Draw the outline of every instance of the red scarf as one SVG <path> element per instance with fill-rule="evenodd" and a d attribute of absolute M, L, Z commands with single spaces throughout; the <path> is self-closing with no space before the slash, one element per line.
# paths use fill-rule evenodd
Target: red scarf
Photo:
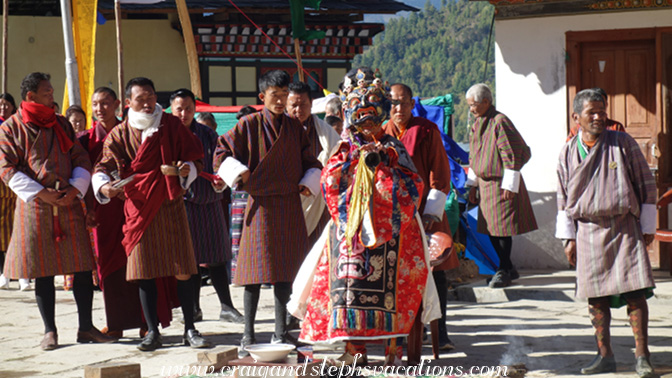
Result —
<path fill-rule="evenodd" d="M 24 122 L 33 124 L 42 128 L 53 128 L 59 143 L 62 152 L 67 153 L 74 144 L 74 143 L 67 135 L 59 123 L 55 111 L 51 108 L 39 103 L 22 101 L 20 105 L 22 118 Z"/>
<path fill-rule="evenodd" d="M 204 155 L 202 145 L 199 139 L 174 116 L 163 114 L 159 130 L 145 140 L 141 145 L 128 170 L 121 175 L 125 177 L 136 173 L 134 180 L 124 187 L 127 199 L 124 203 L 126 222 L 123 227 L 124 237 L 122 241 L 128 256 L 141 239 L 145 231 L 166 199 L 173 200 L 182 196 L 182 188 L 177 176 L 164 176 L 159 169 L 162 164 L 171 164 L 178 161 L 192 161 L 203 159 Z"/>

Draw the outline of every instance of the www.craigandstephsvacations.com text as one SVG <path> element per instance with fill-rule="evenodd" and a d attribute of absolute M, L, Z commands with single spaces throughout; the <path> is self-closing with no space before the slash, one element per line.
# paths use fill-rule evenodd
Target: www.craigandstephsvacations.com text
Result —
<path fill-rule="evenodd" d="M 222 377 L 231 376 L 253 378 L 296 377 L 325 377 L 342 378 L 360 376 L 376 376 L 384 374 L 390 376 L 406 376 L 410 377 L 425 376 L 462 376 L 477 375 L 491 377 L 508 377 L 508 366 L 474 366 L 470 367 L 456 366 L 430 366 L 431 360 L 423 359 L 420 364 L 412 366 L 356 366 L 356 362 L 359 356 L 358 354 L 352 364 L 347 365 L 343 362 L 329 363 L 325 360 L 318 364 L 306 362 L 302 365 L 240 366 L 225 366 L 220 369 L 204 366 L 193 366 L 183 365 L 163 366 L 160 372 L 161 376 L 175 376 Z"/>

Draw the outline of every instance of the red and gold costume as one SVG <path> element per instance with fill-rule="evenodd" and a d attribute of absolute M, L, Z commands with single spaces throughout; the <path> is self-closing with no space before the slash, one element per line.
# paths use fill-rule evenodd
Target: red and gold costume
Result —
<path fill-rule="evenodd" d="M 431 278 L 423 232 L 417 211 L 424 185 L 402 143 L 381 131 L 380 126 L 389 111 L 389 101 L 380 85 L 366 83 L 360 80 L 360 85 L 349 93 L 345 115 L 349 127 L 335 154 L 330 158 L 322 172 L 321 185 L 331 220 L 303 264 L 294 285 L 293 297 L 289 305 L 290 311 L 299 316 L 305 314 L 299 339 L 305 342 L 361 341 L 377 339 L 390 339 L 408 335 L 416 317 L 422 311 L 424 320 L 439 318 L 438 306 L 421 306 L 427 288 L 436 300 L 426 299 L 426 303 L 438 303 Z M 354 351 L 365 353 L 365 348 L 352 348 L 354 344 L 349 343 L 346 351 L 352 355 Z M 390 353 L 398 355 L 396 349 Z M 375 152 L 370 151 L 375 144 Z"/>

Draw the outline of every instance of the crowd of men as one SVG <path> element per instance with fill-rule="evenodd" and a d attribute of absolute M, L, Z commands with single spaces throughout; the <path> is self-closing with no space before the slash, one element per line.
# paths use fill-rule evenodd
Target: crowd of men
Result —
<path fill-rule="evenodd" d="M 190 90 L 178 89 L 170 98 L 172 115 L 163 111 L 150 78 L 132 78 L 125 87 L 127 116 L 117 119 L 120 102 L 111 88 L 99 87 L 92 96 L 92 109 L 68 107 L 65 118 L 56 114 L 49 74 L 34 72 L 22 80 L 20 107 L 9 94 L 0 95 L 0 178 L 0 212 L 3 267 L 1 287 L 18 278 L 22 288 L 34 281 L 36 301 L 45 326 L 42 350 L 57 349 L 54 275 L 73 275 L 72 287 L 78 311 L 77 342 L 112 343 L 130 329 L 140 329 L 140 351 L 152 351 L 163 346 L 158 325 L 169 326 L 172 308 L 182 307 L 185 345 L 200 349 L 211 345 L 194 326 L 204 317 L 200 307 L 201 266 L 206 266 L 221 307 L 220 320 L 244 324 L 240 354 L 257 341 L 254 326 L 262 284 L 273 284 L 276 327 L 270 343 L 347 341 L 342 361 L 366 364 L 366 340 L 387 339 L 386 364 L 401 364 L 402 349 L 397 338 L 423 332 L 421 324 L 438 319 L 440 348 L 454 349 L 446 329 L 447 271 L 460 265 L 454 253 L 437 265 L 431 265 L 427 242 L 434 233 L 452 234 L 444 208 L 451 186 L 450 167 L 437 124 L 412 114 L 415 104 L 411 87 L 400 83 L 385 88 L 379 76 L 365 68 L 348 73 L 341 86 L 341 97 L 328 102 L 325 121 L 313 114 L 311 86 L 291 81 L 286 71 L 270 71 L 259 77 L 260 112 L 246 107 L 234 128 L 219 136 L 213 116 L 201 113 L 196 121 L 196 98 Z M 598 357 L 580 372 L 590 374 L 615 371 L 616 365 L 609 339 L 610 307 L 626 305 L 636 342 L 637 374 L 652 376 L 647 340 L 648 311 L 646 301 L 654 286 L 646 249 L 655 228 L 655 183 L 638 146 L 621 124 L 606 120 L 606 95 L 595 88 L 576 94 L 572 117 L 574 124 L 558 163 L 558 237 L 565 241 L 568 262 L 577 266 L 577 296 L 587 298 L 598 347 Z M 493 288 L 507 287 L 520 276 L 511 261 L 512 237 L 538 228 L 521 171 L 532 153 L 510 119 L 495 109 L 491 91 L 485 84 L 475 84 L 465 95 L 475 119 L 470 142 L 469 201 L 479 204 L 478 232 L 488 235 L 499 258 L 499 268 L 488 284 Z M 104 297 L 107 325 L 99 331 L 92 323 L 93 269 Z M 232 282 L 244 287 L 243 314 L 234 307 L 229 289 L 229 262 L 236 257 Z M 292 314 L 303 320 L 298 341 L 287 332 Z M 612 199 L 598 194 L 614 186 L 625 193 Z M 419 356 L 409 344 L 408 364 L 419 362 Z M 87 110 L 96 119 L 86 131 Z"/>

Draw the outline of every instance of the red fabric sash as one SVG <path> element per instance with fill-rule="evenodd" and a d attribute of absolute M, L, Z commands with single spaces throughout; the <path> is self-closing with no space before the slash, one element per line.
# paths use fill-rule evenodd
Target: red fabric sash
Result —
<path fill-rule="evenodd" d="M 23 101 L 20 105 L 22 111 L 21 114 L 24 122 L 33 124 L 43 128 L 53 128 L 59 143 L 62 152 L 67 153 L 74 144 L 74 143 L 67 135 L 61 126 L 58 122 L 57 117 L 53 109 L 42 104 Z"/>
<path fill-rule="evenodd" d="M 145 231 L 158 212 L 164 200 L 181 198 L 183 190 L 177 176 L 164 176 L 159 169 L 162 164 L 171 164 L 178 161 L 195 161 L 204 158 L 202 144 L 188 128 L 184 127 L 179 119 L 171 115 L 163 114 L 159 130 L 142 143 L 128 169 L 121 175 L 126 178 L 132 174 L 136 175 L 133 181 L 124 187 L 127 199 L 124 204 L 126 219 L 123 230 L 125 235 L 122 243 L 128 256 L 142 237 Z"/>

